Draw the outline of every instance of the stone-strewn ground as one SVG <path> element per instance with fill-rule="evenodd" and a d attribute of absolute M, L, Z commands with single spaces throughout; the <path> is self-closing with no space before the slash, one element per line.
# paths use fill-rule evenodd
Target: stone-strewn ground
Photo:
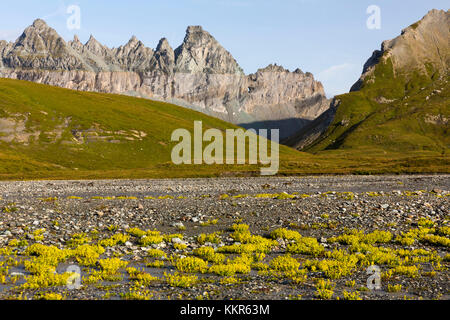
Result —
<path fill-rule="evenodd" d="M 319 298 L 406 299 L 449 299 L 449 200 L 450 176 L 431 176 L 356 176 L 334 177 L 216 179 L 182 180 L 84 181 L 0 182 L 0 298 L 133 299 L 141 298 L 162 299 L 314 299 Z M 70 274 L 63 274 L 71 264 L 80 267 L 82 276 L 79 290 L 69 290 L 65 285 Z M 380 268 L 381 290 L 369 290 L 367 268 L 373 264 Z"/>

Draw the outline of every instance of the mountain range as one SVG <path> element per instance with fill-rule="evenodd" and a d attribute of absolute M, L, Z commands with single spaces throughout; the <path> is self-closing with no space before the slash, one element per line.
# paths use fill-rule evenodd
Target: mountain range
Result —
<path fill-rule="evenodd" d="M 155 50 L 146 47 L 134 37 L 125 45 L 112 50 L 91 37 L 85 45 L 76 38 L 68 43 L 41 20 L 36 20 L 14 43 L 0 41 L 0 79 L 0 91 L 0 179 L 49 178 L 77 179 L 84 178 L 182 177 L 246 175 L 260 171 L 253 166 L 174 166 L 169 158 L 174 144 L 170 140 L 171 132 L 179 127 L 192 131 L 194 120 L 202 120 L 205 128 L 237 128 L 234 124 L 264 128 L 281 127 L 284 146 L 280 146 L 280 175 L 333 173 L 348 174 L 450 172 L 450 137 L 449 130 L 450 108 L 449 68 L 450 60 L 450 11 L 432 10 L 421 19 L 403 30 L 398 37 L 382 43 L 380 50 L 376 50 L 364 65 L 362 74 L 349 93 L 326 99 L 322 86 L 312 75 L 298 70 L 291 72 L 277 65 L 272 65 L 246 76 L 233 57 L 208 33 L 200 27 L 189 27 L 183 44 L 173 51 L 166 39 L 162 39 Z"/>
<path fill-rule="evenodd" d="M 286 138 L 308 123 L 314 120 L 329 108 L 329 101 L 326 97 L 322 84 L 316 81 L 311 73 L 305 73 L 298 69 L 292 72 L 274 64 L 259 70 L 255 74 L 245 75 L 242 69 L 230 53 L 221 46 L 218 41 L 200 26 L 189 26 L 183 43 L 174 51 L 165 37 L 160 40 L 155 50 L 147 47 L 134 36 L 125 45 L 111 49 L 97 41 L 93 36 L 83 45 L 76 35 L 72 41 L 67 42 L 42 20 L 38 19 L 14 42 L 0 42 L 0 77 L 25 80 L 77 90 L 124 94 L 168 102 L 193 109 L 229 122 L 251 128 L 280 128 L 281 137 Z"/>

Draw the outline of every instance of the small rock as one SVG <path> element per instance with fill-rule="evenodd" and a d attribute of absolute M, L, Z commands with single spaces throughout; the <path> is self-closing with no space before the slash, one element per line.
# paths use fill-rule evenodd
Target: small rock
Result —
<path fill-rule="evenodd" d="M 9 237 L 13 236 L 12 235 L 12 233 L 8 230 L 4 232 L 3 235 Z"/>
<path fill-rule="evenodd" d="M 277 241 L 280 247 L 282 247 L 282 248 L 286 247 L 286 244 L 284 239 L 280 238 L 278 238 Z"/>
<path fill-rule="evenodd" d="M 128 240 L 125 244 L 125 246 L 128 248 L 130 248 L 134 245 L 130 242 Z"/>
<path fill-rule="evenodd" d="M 176 222 L 178 223 L 173 223 L 172 226 L 173 227 L 180 229 L 183 229 L 185 227 L 183 223 L 181 222 Z"/>
<path fill-rule="evenodd" d="M 175 244 L 183 244 L 183 241 L 179 238 L 172 238 L 172 243 Z"/>
<path fill-rule="evenodd" d="M 19 272 L 12 272 L 10 275 L 11 277 L 24 276 L 24 274 Z"/>

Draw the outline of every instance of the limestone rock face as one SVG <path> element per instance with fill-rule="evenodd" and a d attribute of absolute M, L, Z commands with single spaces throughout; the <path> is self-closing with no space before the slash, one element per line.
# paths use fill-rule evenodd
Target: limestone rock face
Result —
<path fill-rule="evenodd" d="M 439 10 L 433 9 L 419 21 L 403 30 L 400 36 L 383 42 L 380 50 L 376 50 L 366 63 L 364 67 L 362 76 L 350 91 L 358 91 L 366 78 L 371 76 L 376 65 L 382 60 L 391 59 L 396 73 L 406 73 L 412 70 L 420 71 L 426 73 L 429 65 L 431 65 L 442 73 L 447 72 L 450 62 L 450 32 L 449 28 L 450 24 L 450 11 Z"/>
<path fill-rule="evenodd" d="M 188 27 L 183 43 L 176 50 L 172 49 L 166 38 L 161 39 L 155 50 L 147 47 L 134 36 L 125 45 L 111 49 L 103 45 L 92 36 L 86 44 L 82 44 L 77 36 L 68 43 L 42 20 L 36 20 L 32 26 L 28 27 L 15 43 L 0 42 L 0 77 L 32 81 L 77 90 L 124 94 L 165 101 L 191 108 L 248 128 L 280 129 L 281 138 L 285 138 L 294 133 L 329 109 L 330 101 L 326 99 L 323 87 L 312 75 L 298 70 L 291 72 L 277 65 L 271 65 L 247 76 L 231 54 L 221 46 L 217 40 L 199 26 Z"/>
<path fill-rule="evenodd" d="M 1 40 L 0 43 L 0 57 L 6 56 L 12 48 L 12 43 L 9 43 L 3 40 Z M 3 63 L 3 59 L 0 59 L 0 69 L 4 67 Z"/>
<path fill-rule="evenodd" d="M 153 58 L 154 52 L 151 48 L 148 48 L 140 41 L 134 36 L 133 36 L 126 45 L 120 47 L 114 50 L 114 54 L 116 58 L 116 64 L 123 66 L 125 70 L 135 71 L 144 70 L 149 67 L 151 59 Z"/>
<path fill-rule="evenodd" d="M 4 66 L 9 68 L 34 69 L 63 70 L 86 69 L 87 67 L 83 62 L 71 49 L 61 37 L 42 20 L 37 20 L 29 27 L 28 27 L 12 46 L 11 50 L 3 57 L 3 62 Z"/>
<path fill-rule="evenodd" d="M 449 28 L 450 24 L 450 11 L 438 10 L 431 10 L 422 20 L 403 30 L 401 36 L 389 41 L 385 41 L 382 46 L 382 52 L 388 52 L 389 56 L 392 57 L 394 65 L 397 69 L 405 69 L 419 66 L 425 71 L 426 68 L 425 63 L 432 63 L 443 70 L 447 69 L 450 63 L 450 32 Z"/>
<path fill-rule="evenodd" d="M 258 70 L 257 73 L 250 75 L 246 80 L 248 91 L 245 95 L 245 101 L 244 106 L 246 112 L 253 112 L 265 105 L 272 106 L 284 106 L 284 108 L 279 108 L 278 112 L 282 113 L 285 112 L 287 116 L 294 116 L 296 113 L 309 120 L 314 119 L 323 112 L 321 104 L 324 100 L 324 89 L 321 83 L 316 81 L 311 73 L 304 73 L 299 70 L 291 72 L 279 66 L 271 65 L 263 69 Z"/>
<path fill-rule="evenodd" d="M 172 74 L 174 70 L 175 62 L 175 54 L 167 39 L 163 37 L 159 42 L 154 55 L 150 62 L 150 66 L 149 71 L 160 71 L 166 74 Z"/>

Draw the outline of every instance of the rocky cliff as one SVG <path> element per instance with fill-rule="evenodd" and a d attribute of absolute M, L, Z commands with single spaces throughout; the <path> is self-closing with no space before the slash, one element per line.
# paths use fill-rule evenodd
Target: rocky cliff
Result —
<path fill-rule="evenodd" d="M 350 91 L 358 91 L 363 87 L 364 83 L 373 83 L 375 79 L 374 71 L 376 66 L 389 60 L 396 76 L 403 75 L 414 71 L 425 74 L 429 73 L 432 70 L 441 74 L 447 73 L 450 63 L 450 43 L 449 45 L 450 33 L 449 29 L 450 23 L 450 16 L 449 11 L 438 10 L 434 9 L 429 12 L 421 20 L 402 30 L 401 35 L 391 40 L 384 41 L 381 46 L 381 50 L 375 50 L 364 66 L 362 76 L 354 85 Z"/>
<path fill-rule="evenodd" d="M 174 50 L 166 39 L 162 39 L 154 50 L 145 46 L 142 42 L 133 36 L 126 45 L 111 49 L 97 41 L 92 35 L 85 45 L 75 36 L 73 41 L 67 42 L 42 20 L 36 20 L 14 43 L 0 42 L 0 77 L 25 80 L 78 90 L 125 94 L 170 102 L 202 112 L 245 127 L 260 128 L 281 128 L 281 138 L 288 137 L 329 109 L 329 103 L 320 82 L 315 81 L 313 75 L 299 70 L 291 72 L 279 66 L 271 65 L 250 75 L 246 75 L 231 54 L 226 50 L 207 32 L 198 26 L 188 27 L 184 42 Z"/>

